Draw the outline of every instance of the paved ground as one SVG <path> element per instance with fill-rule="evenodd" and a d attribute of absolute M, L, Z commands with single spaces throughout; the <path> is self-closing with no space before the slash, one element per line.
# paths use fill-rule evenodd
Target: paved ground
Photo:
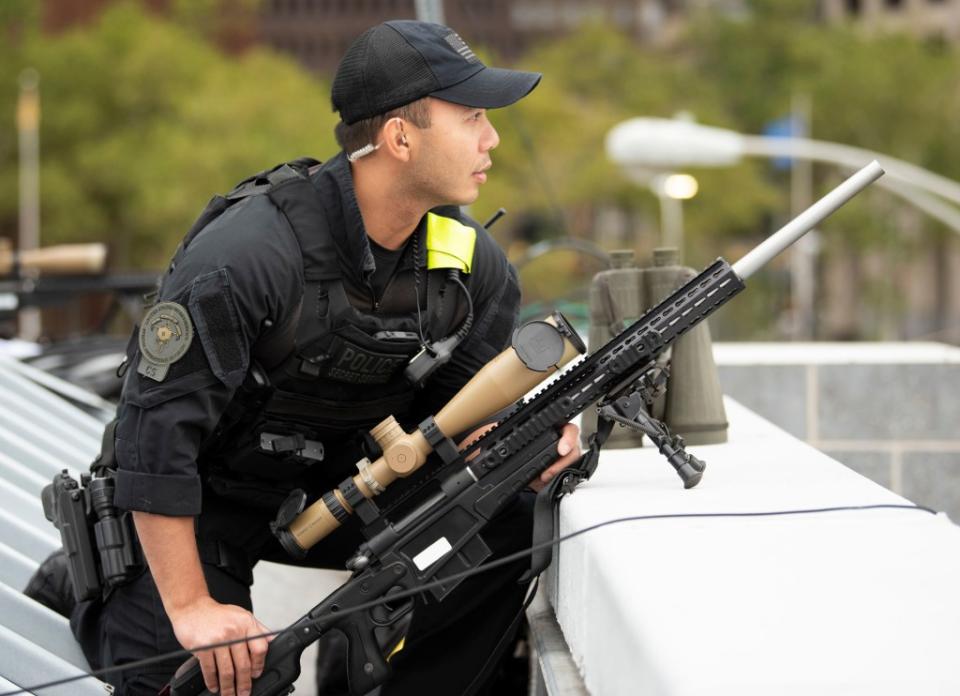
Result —
<path fill-rule="evenodd" d="M 260 621 L 272 629 L 279 629 L 297 619 L 345 581 L 349 574 L 345 571 L 331 571 L 285 566 L 273 563 L 260 562 L 255 569 L 255 579 L 252 595 L 255 612 Z M 316 649 L 315 644 L 303 654 L 301 678 L 296 682 L 296 694 L 304 696 L 315 693 L 315 673 Z"/>

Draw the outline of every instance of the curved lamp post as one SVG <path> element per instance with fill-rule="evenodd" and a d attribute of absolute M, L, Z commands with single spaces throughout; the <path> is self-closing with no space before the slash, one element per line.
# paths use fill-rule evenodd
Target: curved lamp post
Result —
<path fill-rule="evenodd" d="M 627 170 L 671 169 L 694 166 L 713 167 L 734 165 L 745 157 L 786 157 L 830 163 L 854 170 L 875 159 L 881 160 L 887 173 L 877 184 L 898 195 L 960 234 L 960 211 L 945 203 L 943 199 L 960 207 L 960 183 L 899 159 L 865 149 L 829 142 L 797 138 L 745 135 L 733 131 L 681 120 L 639 117 L 622 122 L 611 129 L 606 138 L 607 157 Z"/>
<path fill-rule="evenodd" d="M 606 139 L 607 156 L 635 178 L 649 177 L 651 170 L 669 170 L 694 166 L 709 167 L 732 166 L 747 156 L 766 157 L 784 157 L 829 163 L 851 169 L 858 169 L 874 159 L 880 160 L 887 174 L 876 182 L 959 234 L 960 232 L 960 183 L 904 161 L 865 149 L 829 142 L 799 138 L 745 135 L 737 132 L 684 120 L 638 117 L 622 122 L 610 130 Z M 812 339 L 814 306 L 814 258 L 816 254 L 816 242 L 809 236 L 795 246 L 791 266 L 793 304 L 796 310 L 799 337 Z"/>

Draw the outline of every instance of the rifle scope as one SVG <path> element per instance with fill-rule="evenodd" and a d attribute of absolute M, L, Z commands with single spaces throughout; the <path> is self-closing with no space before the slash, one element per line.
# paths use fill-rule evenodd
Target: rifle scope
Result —
<path fill-rule="evenodd" d="M 432 419 L 442 437 L 464 432 L 517 401 L 546 378 L 586 351 L 585 345 L 566 319 L 558 312 L 545 320 L 529 322 L 515 331 L 511 346 L 487 363 Z M 360 503 L 381 493 L 397 478 L 409 476 L 424 464 L 433 447 L 421 429 L 405 432 L 391 415 L 372 429 L 371 434 L 384 453 L 372 463 L 366 458 L 357 463 L 359 474 L 347 479 L 336 489 L 327 493 L 287 524 L 277 525 L 274 530 L 286 550 L 298 557 L 341 525 Z"/>

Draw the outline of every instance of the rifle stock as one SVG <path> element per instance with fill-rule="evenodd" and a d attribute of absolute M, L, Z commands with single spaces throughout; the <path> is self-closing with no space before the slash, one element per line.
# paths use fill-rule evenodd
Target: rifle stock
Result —
<path fill-rule="evenodd" d="M 291 667 L 289 645 L 295 640 L 298 653 L 332 626 L 345 631 L 351 642 L 350 655 L 351 693 L 363 694 L 390 674 L 370 626 L 390 624 L 370 609 L 339 617 L 335 608 L 350 607 L 439 581 L 429 593 L 439 601 L 461 582 L 463 571 L 479 566 L 491 553 L 478 532 L 510 500 L 557 459 L 556 444 L 565 423 L 597 401 L 618 406 L 623 411 L 636 402 L 636 384 L 650 371 L 657 356 L 679 337 L 705 319 L 745 287 L 743 280 L 884 173 L 875 161 L 859 171 L 732 266 L 720 258 L 589 357 L 574 366 L 526 402 L 521 402 L 500 424 L 462 452 L 445 455 L 446 463 L 432 475 L 440 489 L 399 520 L 384 520 L 368 495 L 345 494 L 350 479 L 321 500 L 326 503 L 338 492 L 358 503 L 368 538 L 346 564 L 355 574 L 342 586 L 271 643 L 270 654 L 277 650 L 277 658 L 267 662 L 283 673 L 282 679 L 270 678 L 270 687 L 261 689 L 262 678 L 254 681 L 254 696 L 281 694 L 299 675 L 299 664 Z M 702 472 L 672 439 L 657 443 L 689 487 L 699 482 Z M 178 696 L 191 696 L 198 692 L 179 686 L 172 692 Z M 303 512 L 301 521 L 315 519 L 315 512 Z M 293 632 L 296 638 L 279 639 Z"/>

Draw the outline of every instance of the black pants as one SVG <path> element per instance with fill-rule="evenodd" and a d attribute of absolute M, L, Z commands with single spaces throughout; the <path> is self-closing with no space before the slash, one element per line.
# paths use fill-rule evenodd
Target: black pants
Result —
<path fill-rule="evenodd" d="M 441 602 L 417 603 L 403 650 L 392 658 L 393 675 L 381 690 L 381 696 L 482 694 L 488 691 L 490 678 L 504 651 L 513 644 L 506 632 L 514 630 L 526 587 L 516 581 L 529 564 L 524 560 L 466 580 Z M 76 606 L 70 624 L 92 667 L 120 665 L 180 649 L 150 573 L 145 571 L 136 581 L 117 589 L 103 602 L 87 602 Z M 266 519 L 229 505 L 204 502 L 204 513 L 197 519 L 200 544 L 222 539 L 247 552 L 251 566 L 260 560 L 293 563 L 269 532 Z M 497 558 L 530 545 L 533 496 L 524 494 L 488 525 L 482 536 Z M 184 660 L 183 656 L 144 668 L 108 675 L 105 679 L 117 689 L 116 696 L 155 695 Z M 300 565 L 339 569 L 363 539 L 352 520 L 313 549 Z M 238 605 L 252 611 L 249 586 L 236 568 L 228 569 L 204 562 L 203 569 L 211 595 L 219 602 Z M 324 598 L 305 598 L 304 613 Z"/>

